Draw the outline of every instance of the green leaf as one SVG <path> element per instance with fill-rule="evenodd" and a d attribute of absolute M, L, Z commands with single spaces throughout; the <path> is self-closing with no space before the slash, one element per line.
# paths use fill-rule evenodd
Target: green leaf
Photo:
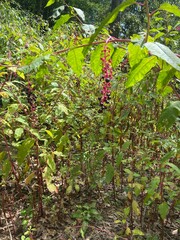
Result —
<path fill-rule="evenodd" d="M 48 135 L 53 139 L 54 137 L 53 133 L 49 130 L 45 130 Z"/>
<path fill-rule="evenodd" d="M 180 59 L 166 46 L 157 42 L 148 42 L 143 45 L 152 53 L 150 54 L 152 54 L 162 59 L 172 66 L 173 67 L 179 71 L 180 71 Z"/>
<path fill-rule="evenodd" d="M 58 109 L 59 110 L 67 115 L 68 115 L 68 110 L 66 106 L 64 104 L 60 103 L 59 103 L 57 107 Z"/>
<path fill-rule="evenodd" d="M 130 43 L 128 46 L 129 62 L 129 63 L 131 67 L 132 68 L 142 60 L 147 54 L 147 52 L 146 54 L 144 49 L 143 49 L 138 45 L 137 45 Z"/>
<path fill-rule="evenodd" d="M 90 60 L 90 66 L 92 70 L 95 74 L 96 76 L 100 75 L 100 74 L 102 71 L 102 67 L 101 56 L 103 47 L 102 45 L 98 45 L 94 51 L 92 52 Z"/>
<path fill-rule="evenodd" d="M 45 7 L 48 7 L 55 3 L 55 0 L 49 0 L 46 5 Z"/>
<path fill-rule="evenodd" d="M 29 154 L 30 150 L 33 146 L 35 142 L 35 140 L 31 138 L 27 138 L 27 139 L 23 141 L 20 147 L 18 147 L 18 152 L 17 157 L 18 165 L 20 166 L 23 162 L 26 156 Z"/>
<path fill-rule="evenodd" d="M 39 58 L 36 58 L 28 65 L 20 67 L 19 70 L 26 74 L 31 72 L 33 71 L 37 71 L 40 66 L 46 61 L 50 59 L 50 54 L 47 55 L 38 57 Z"/>
<path fill-rule="evenodd" d="M 24 129 L 22 128 L 19 128 L 15 129 L 15 131 L 14 136 L 16 140 L 17 142 L 21 137 L 24 132 Z"/>
<path fill-rule="evenodd" d="M 2 166 L 2 171 L 3 175 L 5 178 L 8 177 L 11 171 L 11 164 L 9 160 L 7 160 L 9 159 L 5 160 Z"/>
<path fill-rule="evenodd" d="M 58 193 L 58 189 L 57 186 L 56 186 L 50 182 L 48 181 L 46 181 L 46 184 L 48 189 L 51 193 L 55 193 L 53 192 Z"/>
<path fill-rule="evenodd" d="M 106 168 L 106 181 L 108 185 L 112 180 L 114 176 L 114 167 L 110 164 L 108 164 Z"/>
<path fill-rule="evenodd" d="M 133 236 L 144 236 L 144 233 L 140 230 L 136 228 L 137 229 L 132 230 Z"/>
<path fill-rule="evenodd" d="M 56 22 L 53 28 L 54 30 L 58 29 L 58 28 L 69 20 L 72 16 L 69 14 L 64 14 L 66 15 L 62 15 Z"/>
<path fill-rule="evenodd" d="M 168 129 L 175 123 L 180 114 L 180 101 L 172 101 L 174 102 L 170 102 L 170 103 L 162 112 L 159 118 L 158 123 L 158 128 L 160 128 L 164 127 Z"/>
<path fill-rule="evenodd" d="M 167 203 L 165 202 L 161 203 L 158 207 L 158 211 L 160 215 L 163 220 L 165 219 L 169 211 L 169 207 Z"/>
<path fill-rule="evenodd" d="M 121 61 L 122 61 L 124 56 L 125 56 L 126 52 L 126 50 L 125 49 L 117 48 L 114 52 L 112 56 L 112 67 L 114 68 L 118 66 Z"/>
<path fill-rule="evenodd" d="M 168 12 L 172 13 L 177 16 L 180 17 L 180 8 L 179 10 L 178 6 L 169 4 L 170 3 L 164 3 L 160 5 L 159 10 L 164 10 Z"/>
<path fill-rule="evenodd" d="M 118 14 L 121 10 L 121 12 L 123 11 L 129 6 L 135 3 L 135 0 L 125 0 L 124 2 L 119 5 L 109 14 L 108 15 L 102 22 L 98 28 L 97 28 L 95 32 L 91 37 L 89 41 L 89 45 L 91 45 L 99 34 L 103 28 L 105 26 L 111 23 L 117 18 Z M 85 47 L 83 51 L 86 56 L 87 50 L 88 52 L 89 47 Z"/>
<path fill-rule="evenodd" d="M 82 49 L 80 48 L 76 48 L 68 52 L 67 61 L 68 63 L 71 67 L 74 72 L 75 72 L 79 77 L 82 71 L 83 61 L 81 61 L 85 58 L 84 57 L 82 53 Z"/>
<path fill-rule="evenodd" d="M 56 170 L 56 166 L 53 155 L 52 154 L 48 154 L 46 157 L 47 161 L 47 163 L 49 167 L 52 171 L 54 174 Z"/>
<path fill-rule="evenodd" d="M 140 211 L 137 201 L 133 200 L 132 204 L 132 208 L 134 212 L 137 216 L 140 215 Z"/>
<path fill-rule="evenodd" d="M 150 70 L 155 66 L 157 62 L 157 58 L 154 56 L 153 56 L 146 58 L 142 59 L 142 61 L 137 66 L 137 67 L 130 72 L 128 79 L 125 84 L 126 88 L 128 88 L 134 86 L 137 82 L 141 81 Z"/>
<path fill-rule="evenodd" d="M 161 92 L 167 85 L 174 75 L 175 73 L 175 69 L 169 69 L 171 70 L 164 69 L 166 70 L 161 70 L 159 73 L 156 85 L 157 89 L 157 91 Z"/>
<path fill-rule="evenodd" d="M 69 185 L 66 190 L 66 194 L 69 195 L 73 190 L 73 186 L 71 185 Z"/>

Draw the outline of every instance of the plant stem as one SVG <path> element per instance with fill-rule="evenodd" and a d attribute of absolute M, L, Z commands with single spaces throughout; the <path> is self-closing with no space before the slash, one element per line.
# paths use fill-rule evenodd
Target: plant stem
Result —
<path fill-rule="evenodd" d="M 145 0 L 144 5 L 145 5 L 147 20 L 147 32 L 145 38 L 145 42 L 149 41 L 148 40 L 150 29 L 150 16 L 149 9 L 148 0 Z"/>

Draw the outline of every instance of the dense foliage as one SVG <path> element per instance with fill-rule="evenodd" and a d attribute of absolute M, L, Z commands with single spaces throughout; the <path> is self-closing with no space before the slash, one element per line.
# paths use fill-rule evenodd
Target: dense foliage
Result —
<path fill-rule="evenodd" d="M 113 206 L 113 228 L 106 232 L 106 239 L 178 239 L 179 188 L 178 183 L 180 170 L 178 164 L 180 153 L 179 131 L 180 97 L 179 87 L 180 83 L 179 34 L 179 24 L 180 10 L 177 6 L 164 3 L 152 13 L 147 1 L 141 1 L 145 4 L 141 9 L 146 20 L 146 30 L 142 29 L 142 33 L 134 32 L 130 39 L 115 38 L 109 34 L 107 26 L 113 22 L 119 13 L 138 5 L 132 0 L 126 0 L 111 12 L 102 22 L 91 36 L 78 21 L 68 22 L 72 18 L 82 18 L 82 12 L 72 7 L 72 11 L 62 14 L 51 30 L 42 19 L 14 8 L 6 1 L 0 2 L 0 17 L 1 21 L 0 46 L 0 147 L 1 207 L 2 223 L 7 222 L 14 224 L 14 218 L 21 219 L 22 228 L 18 231 L 9 229 L 10 234 L 18 235 L 21 239 L 38 239 L 37 220 L 44 216 L 57 223 L 69 217 L 68 226 L 63 228 L 65 236 L 59 239 L 71 239 L 73 234 L 79 239 L 92 234 L 88 230 L 95 221 L 97 224 L 107 218 L 106 210 Z M 130 27 L 124 25 L 127 32 Z M 40 239 L 45 239 L 42 232 Z M 18 207 L 20 211 L 14 214 Z M 91 239 L 101 239 L 100 232 L 98 238 Z"/>

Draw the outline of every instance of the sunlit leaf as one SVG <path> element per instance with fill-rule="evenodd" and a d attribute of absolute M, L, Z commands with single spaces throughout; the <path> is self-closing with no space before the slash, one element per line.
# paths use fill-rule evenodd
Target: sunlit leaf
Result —
<path fill-rule="evenodd" d="M 49 0 L 46 5 L 45 7 L 48 7 L 55 3 L 56 0 Z"/>
<path fill-rule="evenodd" d="M 152 54 L 162 59 L 179 71 L 180 71 L 180 59 L 166 46 L 160 43 L 156 42 L 148 42 L 143 45 L 152 53 L 150 54 Z"/>
<path fill-rule="evenodd" d="M 138 64 L 136 68 L 131 71 L 127 80 L 125 84 L 126 88 L 132 87 L 133 86 L 137 83 L 141 81 L 150 70 L 155 66 L 157 62 L 157 58 L 154 56 L 153 56 L 146 58 L 142 59 L 142 61 Z"/>
<path fill-rule="evenodd" d="M 160 5 L 159 10 L 164 10 L 168 12 L 172 13 L 177 16 L 180 17 L 180 8 L 179 10 L 178 6 L 169 4 L 170 3 L 164 3 Z"/>
<path fill-rule="evenodd" d="M 82 49 L 80 48 L 76 48 L 68 52 L 67 61 L 70 66 L 74 72 L 75 73 L 76 73 L 79 77 L 82 72 L 83 61 L 84 57 L 82 53 Z"/>

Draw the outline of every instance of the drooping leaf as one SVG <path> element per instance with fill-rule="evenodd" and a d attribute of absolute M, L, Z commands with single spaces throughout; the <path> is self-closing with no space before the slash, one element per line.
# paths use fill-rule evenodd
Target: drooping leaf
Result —
<path fill-rule="evenodd" d="M 102 22 L 98 28 L 97 28 L 95 32 L 91 37 L 89 41 L 89 45 L 93 42 L 104 27 L 105 26 L 113 22 L 117 17 L 119 12 L 121 11 L 121 12 L 125 10 L 126 8 L 135 3 L 135 0 L 126 0 L 118 6 L 109 14 L 108 15 Z M 89 47 L 85 47 L 83 51 L 86 56 L 87 50 L 88 52 Z"/>
<path fill-rule="evenodd" d="M 179 10 L 178 6 L 169 4 L 170 3 L 164 3 L 160 5 L 159 10 L 164 10 L 168 12 L 172 13 L 177 16 L 180 17 L 180 8 Z"/>
<path fill-rule="evenodd" d="M 143 45 L 152 53 L 150 54 L 152 54 L 162 59 L 179 71 L 180 71 L 180 59 L 166 46 L 160 43 L 156 42 L 148 42 Z"/>
<path fill-rule="evenodd" d="M 163 220 L 165 219 L 169 211 L 169 207 L 167 203 L 165 202 L 161 203 L 158 207 L 158 211 L 160 215 Z"/>
<path fill-rule="evenodd" d="M 35 142 L 35 140 L 31 138 L 27 138 L 27 139 L 22 142 L 22 143 L 18 148 L 17 160 L 19 165 L 20 166 L 23 162 L 26 156 L 29 154 L 30 150 L 33 146 Z"/>
<path fill-rule="evenodd" d="M 142 60 L 137 66 L 137 67 L 130 72 L 128 79 L 125 84 L 126 88 L 132 87 L 133 86 L 137 83 L 141 81 L 148 72 L 155 66 L 157 62 L 157 58 L 154 56 L 153 56 L 146 58 L 142 59 Z"/>
<path fill-rule="evenodd" d="M 106 181 L 108 185 L 112 180 L 114 176 L 114 167 L 110 164 L 108 164 L 106 168 Z"/>
<path fill-rule="evenodd" d="M 96 76 L 100 75 L 100 74 L 102 71 L 102 67 L 101 56 L 103 47 L 102 45 L 98 45 L 94 51 L 92 52 L 90 60 L 90 65 L 92 70 L 95 74 Z"/>
<path fill-rule="evenodd" d="M 74 72 L 75 73 L 79 76 L 80 75 L 82 71 L 83 61 L 84 57 L 82 53 L 82 49 L 80 48 L 76 48 L 68 52 L 67 61 L 68 63 L 71 67 Z"/>
<path fill-rule="evenodd" d="M 170 103 L 162 112 L 159 118 L 158 122 L 158 126 L 161 130 L 162 127 L 164 127 L 168 129 L 175 123 L 177 119 L 180 115 L 180 101 L 172 101 L 174 102 L 170 102 Z"/>
<path fill-rule="evenodd" d="M 58 28 L 69 20 L 72 16 L 69 14 L 64 14 L 66 15 L 62 15 L 56 22 L 53 28 L 54 30 L 58 29 Z"/>

